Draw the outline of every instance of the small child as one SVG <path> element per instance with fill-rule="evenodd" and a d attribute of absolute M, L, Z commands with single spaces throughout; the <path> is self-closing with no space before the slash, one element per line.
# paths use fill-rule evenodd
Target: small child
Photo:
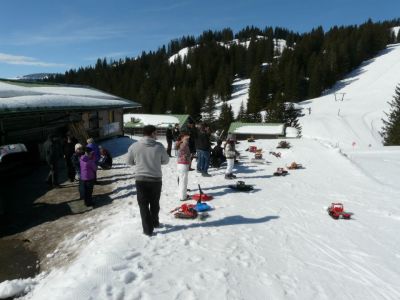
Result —
<path fill-rule="evenodd" d="M 86 206 L 93 206 L 93 202 L 92 198 L 93 188 L 96 178 L 96 173 L 97 167 L 95 159 L 95 155 L 93 149 L 89 147 L 85 147 L 85 153 L 80 158 L 80 192 L 81 198 L 83 198 Z"/>
<path fill-rule="evenodd" d="M 225 161 L 224 150 L 221 146 L 222 145 L 222 141 L 218 139 L 217 144 L 212 150 L 211 153 L 210 162 L 211 166 L 216 167 L 214 168 L 219 168 L 224 161 Z"/>
<path fill-rule="evenodd" d="M 83 154 L 83 147 L 80 143 L 76 143 L 74 147 L 75 151 L 72 155 L 71 160 L 72 166 L 74 167 L 75 173 L 75 180 L 80 180 L 80 158 Z"/>
<path fill-rule="evenodd" d="M 182 133 L 179 137 L 176 143 L 176 148 L 178 152 L 177 164 L 178 180 L 178 197 L 180 201 L 188 200 L 187 192 L 188 176 L 189 168 L 191 160 L 191 155 L 189 147 L 189 139 L 190 137 L 188 133 Z"/>
<path fill-rule="evenodd" d="M 111 169 L 113 160 L 112 161 L 112 157 L 108 150 L 104 148 L 101 146 L 99 146 L 100 150 L 100 158 L 98 162 L 98 165 L 103 169 Z"/>
<path fill-rule="evenodd" d="M 233 170 L 236 153 L 235 148 L 235 140 L 229 137 L 224 147 L 224 153 L 226 158 L 227 164 L 227 168 L 225 174 L 225 179 L 233 179 L 237 177 L 232 173 Z"/>

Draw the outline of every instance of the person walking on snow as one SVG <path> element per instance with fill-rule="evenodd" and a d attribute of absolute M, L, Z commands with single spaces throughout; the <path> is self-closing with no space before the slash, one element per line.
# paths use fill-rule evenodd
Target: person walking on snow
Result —
<path fill-rule="evenodd" d="M 236 176 L 232 174 L 233 170 L 236 153 L 235 146 L 235 140 L 229 137 L 224 147 L 224 150 L 227 163 L 227 168 L 225 174 L 225 179 L 232 179 L 236 178 Z"/>
<path fill-rule="evenodd" d="M 179 137 L 176 143 L 176 148 L 178 152 L 177 164 L 178 182 L 178 197 L 180 201 L 188 200 L 187 191 L 188 177 L 189 167 L 191 159 L 191 155 L 189 147 L 189 139 L 190 137 L 188 133 L 182 133 Z"/>
<path fill-rule="evenodd" d="M 160 207 L 159 202 L 161 193 L 162 181 L 162 175 L 161 166 L 169 163 L 169 157 L 164 146 L 160 143 L 156 141 L 156 127 L 152 125 L 146 125 L 143 129 L 143 138 L 129 147 L 127 157 L 127 164 L 135 166 L 135 178 L 137 194 L 137 199 L 140 211 L 143 233 L 148 236 L 152 236 L 154 229 L 160 227 L 159 218 L 159 213 Z"/>
<path fill-rule="evenodd" d="M 169 157 L 172 157 L 171 153 L 172 147 L 172 145 L 174 138 L 172 129 L 172 125 L 168 125 L 168 127 L 166 131 L 167 148 L 167 153 Z"/>

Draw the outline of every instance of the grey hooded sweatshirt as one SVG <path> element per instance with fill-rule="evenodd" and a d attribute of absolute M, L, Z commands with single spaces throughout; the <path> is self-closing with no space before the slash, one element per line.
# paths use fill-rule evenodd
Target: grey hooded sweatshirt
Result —
<path fill-rule="evenodd" d="M 169 163 L 169 157 L 163 145 L 154 139 L 150 137 L 145 137 L 130 146 L 128 150 L 127 161 L 128 165 L 135 165 L 135 179 L 138 181 L 162 181 L 162 176 L 161 166 Z"/>

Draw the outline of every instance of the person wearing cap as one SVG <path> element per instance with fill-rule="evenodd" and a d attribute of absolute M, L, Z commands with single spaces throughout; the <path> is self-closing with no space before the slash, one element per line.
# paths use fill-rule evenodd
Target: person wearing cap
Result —
<path fill-rule="evenodd" d="M 169 157 L 172 157 L 171 152 L 172 148 L 172 144 L 174 139 L 172 128 L 172 125 L 170 124 L 167 129 L 166 131 L 167 149 L 167 153 Z"/>
<path fill-rule="evenodd" d="M 137 201 L 139 206 L 142 224 L 143 233 L 148 236 L 152 236 L 154 229 L 160 227 L 159 216 L 160 205 L 159 203 L 162 185 L 162 174 L 161 165 L 166 165 L 169 161 L 169 157 L 164 146 L 160 143 L 156 141 L 156 127 L 152 125 L 146 125 L 143 129 L 143 138 L 129 147 L 127 157 L 127 164 L 135 166 L 135 178 L 137 194 Z"/>
<path fill-rule="evenodd" d="M 95 154 L 92 148 L 87 146 L 84 151 L 86 152 L 80 157 L 80 194 L 83 199 L 86 206 L 93 206 L 93 200 L 92 196 L 94 184 L 95 183 L 97 166 L 95 160 Z"/>
<path fill-rule="evenodd" d="M 97 165 L 101 157 L 100 152 L 99 146 L 96 144 L 93 138 L 89 138 L 88 140 L 87 138 L 87 147 L 93 149 L 95 161 L 96 165 Z M 96 172 L 94 184 L 99 184 L 97 180 L 97 170 L 96 168 Z"/>

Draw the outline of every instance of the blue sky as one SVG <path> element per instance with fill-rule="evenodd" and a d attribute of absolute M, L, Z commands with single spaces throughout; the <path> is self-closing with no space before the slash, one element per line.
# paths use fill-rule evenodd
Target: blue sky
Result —
<path fill-rule="evenodd" d="M 116 59 L 127 56 L 132 58 L 144 51 L 155 50 L 172 39 L 187 35 L 198 36 L 203 31 L 209 29 L 216 30 L 229 27 L 236 32 L 249 24 L 263 28 L 267 26 L 282 26 L 302 33 L 320 25 L 327 29 L 334 25 L 361 24 L 369 18 L 375 21 L 386 20 L 400 17 L 400 0 L 394 0 L 278 0 L 212 0 L 145 0 L 141 1 L 131 0 L 71 0 L 67 1 L 53 0 L 14 0 L 0 2 L 0 78 L 11 78 L 22 75 L 43 72 L 63 72 L 69 69 L 94 64 L 97 58 L 106 57 Z"/>

